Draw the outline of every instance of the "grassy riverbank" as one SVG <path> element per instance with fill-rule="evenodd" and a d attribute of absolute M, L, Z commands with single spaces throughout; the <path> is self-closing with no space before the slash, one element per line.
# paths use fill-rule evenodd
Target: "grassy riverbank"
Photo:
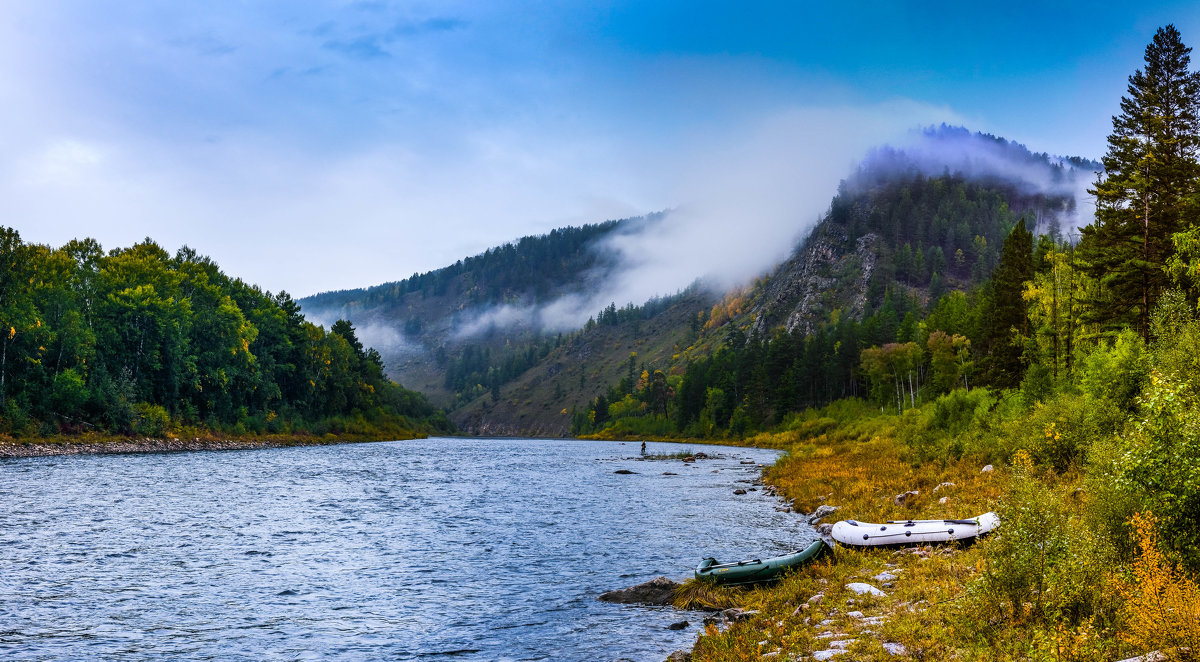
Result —
<path fill-rule="evenodd" d="M 692 661 L 811 659 L 817 651 L 846 650 L 839 659 L 1115 660 L 1157 649 L 1174 650 L 1172 659 L 1185 659 L 1200 647 L 1200 593 L 1167 544 L 1160 554 L 1153 520 L 1139 519 L 1140 503 L 1120 480 L 1109 438 L 1084 422 L 1090 411 L 1061 398 L 1025 405 L 1016 393 L 1000 399 L 982 391 L 947 395 L 972 405 L 953 435 L 939 437 L 938 428 L 951 413 L 945 399 L 898 415 L 886 415 L 858 401 L 841 402 L 794 419 L 784 430 L 749 438 L 740 443 L 786 449 L 789 453 L 763 477 L 800 511 L 809 513 L 825 503 L 840 509 L 825 521 L 971 517 L 993 509 L 1002 517 L 1000 532 L 972 546 L 861 550 L 841 546 L 831 555 L 771 586 L 750 590 L 722 589 L 688 583 L 680 594 L 687 606 L 738 606 L 753 611 L 749 619 L 708 625 L 693 650 Z M 1046 447 L 1065 444 L 1067 434 L 1087 443 L 1089 451 L 1056 468 Z M 884 596 L 859 596 L 845 587 L 852 582 L 866 582 L 883 590 Z M 930 450 L 950 438 L 966 445 L 951 452 Z M 895 495 L 919 491 L 897 506 Z"/>

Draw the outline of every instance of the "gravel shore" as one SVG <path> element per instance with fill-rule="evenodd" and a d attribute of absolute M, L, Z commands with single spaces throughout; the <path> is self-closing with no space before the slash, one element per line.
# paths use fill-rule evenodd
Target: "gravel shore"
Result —
<path fill-rule="evenodd" d="M 114 439 L 99 441 L 36 441 L 24 442 L 0 441 L 0 458 L 52 456 L 87 454 L 155 453 L 212 450 L 237 450 L 281 447 L 326 445 L 351 442 L 350 440 L 299 437 L 290 439 L 246 440 L 216 439 L 179 439 L 175 438 L 159 439 L 144 438 Z"/>

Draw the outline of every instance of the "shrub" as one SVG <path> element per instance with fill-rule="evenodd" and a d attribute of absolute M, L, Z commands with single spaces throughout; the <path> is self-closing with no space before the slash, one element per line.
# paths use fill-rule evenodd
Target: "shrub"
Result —
<path fill-rule="evenodd" d="M 1084 518 L 1088 526 L 1110 542 L 1118 559 L 1131 560 L 1135 551 L 1134 539 L 1130 531 L 1129 520 L 1140 508 L 1140 499 L 1122 478 L 1125 467 L 1126 446 L 1119 438 L 1109 435 L 1093 440 L 1088 452 L 1086 476 L 1083 483 L 1085 502 Z"/>
<path fill-rule="evenodd" d="M 88 398 L 89 393 L 83 378 L 73 369 L 66 369 L 54 378 L 51 396 L 51 405 L 54 411 L 65 416 L 75 417 L 79 416 L 81 408 Z"/>
<path fill-rule="evenodd" d="M 1156 649 L 1184 659 L 1195 659 L 1200 651 L 1200 588 L 1167 561 L 1159 547 L 1156 520 L 1152 513 L 1134 515 L 1131 523 L 1137 534 L 1139 552 L 1132 569 L 1132 576 L 1122 583 L 1121 592 L 1126 601 L 1121 610 L 1126 622 L 1121 631 L 1122 638 L 1142 651 Z"/>
<path fill-rule="evenodd" d="M 1102 343 L 1082 360 L 1079 373 L 1079 382 L 1081 390 L 1094 401 L 1110 401 L 1124 412 L 1136 411 L 1138 397 L 1145 383 L 1149 368 L 1149 356 L 1141 339 L 1136 332 L 1126 329 L 1117 336 L 1111 346 Z"/>
<path fill-rule="evenodd" d="M 161 437 L 170 428 L 170 417 L 166 409 L 158 405 L 143 402 L 135 406 L 135 411 L 133 427 L 135 434 L 148 437 Z"/>
<path fill-rule="evenodd" d="M 1107 622 L 1115 612 L 1104 596 L 1111 551 L 1106 542 L 1071 515 L 1067 498 L 1033 476 L 1033 462 L 1025 451 L 1016 453 L 1010 487 L 997 510 L 1001 523 L 998 534 L 987 542 L 985 568 L 979 582 L 972 588 L 979 607 L 986 613 L 1019 622 L 1059 623 L 1074 628 L 1095 616 Z"/>
<path fill-rule="evenodd" d="M 1053 392 L 1053 377 L 1049 367 L 1039 363 L 1035 363 L 1028 368 L 1020 386 L 1022 401 L 1025 407 L 1032 407 L 1037 403 L 1046 400 Z"/>
<path fill-rule="evenodd" d="M 1123 477 L 1127 487 L 1141 496 L 1144 504 L 1160 517 L 1161 529 L 1173 550 L 1180 555 L 1186 567 L 1192 570 L 1200 569 L 1200 411 L 1190 392 L 1190 384 L 1155 371 L 1142 404 L 1145 416 L 1135 427 L 1130 439 L 1131 447 L 1125 457 Z"/>
<path fill-rule="evenodd" d="M 978 388 L 971 390 L 957 389 L 937 398 L 934 404 L 933 416 L 930 422 L 931 426 L 945 431 L 953 435 L 960 435 L 976 424 L 979 419 L 983 417 L 995 402 L 989 391 L 983 388 Z"/>

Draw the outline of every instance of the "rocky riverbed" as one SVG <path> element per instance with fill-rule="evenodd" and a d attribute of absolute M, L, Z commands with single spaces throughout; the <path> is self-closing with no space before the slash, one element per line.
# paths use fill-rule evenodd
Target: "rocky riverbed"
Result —
<path fill-rule="evenodd" d="M 211 450 L 238 450 L 296 446 L 323 445 L 346 443 L 344 439 L 307 438 L 257 439 L 246 440 L 193 438 L 189 439 L 170 438 L 162 439 L 144 438 L 114 439 L 110 438 L 101 440 L 75 441 L 0 441 L 0 458 L 52 456 L 91 454 L 154 453 Z"/>

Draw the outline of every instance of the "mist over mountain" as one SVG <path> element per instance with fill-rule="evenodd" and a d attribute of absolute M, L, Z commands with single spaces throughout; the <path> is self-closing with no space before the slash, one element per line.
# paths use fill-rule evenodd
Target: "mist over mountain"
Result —
<path fill-rule="evenodd" d="M 776 175 L 758 196 L 712 194 L 648 216 L 554 230 L 546 235 L 525 237 L 441 269 L 369 288 L 326 293 L 300 300 L 308 315 L 328 323 L 343 317 L 356 323 L 364 342 L 379 349 L 391 376 L 449 406 L 461 406 L 489 392 L 497 402 L 503 389 L 581 335 L 587 336 L 598 316 L 645 321 L 686 301 L 689 312 L 673 311 L 677 325 L 700 314 L 712 328 L 711 305 L 758 278 L 767 277 L 751 290 L 745 306 L 730 315 L 751 314 L 760 332 L 776 325 L 809 330 L 837 308 L 858 316 L 878 305 L 891 280 L 924 295 L 967 286 L 989 274 L 1003 237 L 1021 215 L 1042 232 L 1069 233 L 1087 213 L 1086 189 L 1100 165 L 1084 158 L 1051 156 L 1001 138 L 944 125 L 911 132 L 905 140 L 872 149 L 824 200 L 798 202 L 777 190 L 784 175 Z M 626 352 L 637 351 L 633 340 L 625 338 Z M 763 218 L 772 219 L 769 232 L 761 230 Z M 577 403 L 588 399 L 576 384 Z M 772 161 L 785 175 L 787 164 Z M 660 348 L 669 357 L 679 352 Z"/>

